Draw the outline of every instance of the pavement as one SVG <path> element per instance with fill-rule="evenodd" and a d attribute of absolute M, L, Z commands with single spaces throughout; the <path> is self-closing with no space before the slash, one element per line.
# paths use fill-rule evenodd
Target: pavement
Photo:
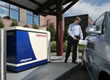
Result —
<path fill-rule="evenodd" d="M 63 79 L 60 80 L 91 80 L 87 70 L 83 70 L 81 66 L 79 67 L 78 68 L 78 69 L 71 72 L 67 75 L 66 73 L 67 76 Z M 63 56 L 56 56 L 58 57 L 54 56 L 57 54 L 53 53 L 51 59 L 52 57 L 51 61 L 54 62 L 63 62 L 65 57 L 65 52 Z M 81 62 L 82 55 L 83 54 L 78 52 L 77 61 L 77 62 Z M 72 57 L 72 52 L 68 60 L 69 64 L 71 63 Z"/>
<path fill-rule="evenodd" d="M 89 75 L 87 71 L 82 69 L 83 68 L 79 68 L 79 69 L 73 72 L 67 77 L 66 76 L 65 80 L 91 80 Z"/>
<path fill-rule="evenodd" d="M 88 78 L 88 74 L 86 70 L 86 72 L 84 72 L 79 68 L 81 67 L 80 64 L 75 64 L 70 61 L 72 61 L 71 58 L 72 58 L 70 55 L 68 62 L 69 63 L 64 63 L 64 59 L 65 55 L 61 56 L 56 56 L 56 53 L 52 53 L 51 56 L 51 62 L 47 64 L 32 68 L 33 69 L 29 69 L 18 73 L 8 72 L 7 73 L 7 80 L 74 80 L 72 79 L 77 80 L 89 80 Z M 77 79 L 78 76 L 82 77 L 80 78 L 82 79 Z M 86 77 L 87 79 L 85 79 Z"/>
<path fill-rule="evenodd" d="M 23 80 L 61 80 L 57 78 L 59 78 L 69 71 L 70 70 L 72 70 L 74 66 L 75 70 L 78 66 L 78 65 L 71 63 L 68 64 L 59 62 L 53 62 L 55 63 L 50 63 L 47 65 L 43 66 L 39 69 L 37 69 L 25 77 Z"/>

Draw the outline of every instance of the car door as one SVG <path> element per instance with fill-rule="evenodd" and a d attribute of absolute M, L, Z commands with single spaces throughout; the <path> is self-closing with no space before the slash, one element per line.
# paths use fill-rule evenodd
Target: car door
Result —
<path fill-rule="evenodd" d="M 99 70 L 96 72 L 101 71 L 106 71 L 108 74 L 108 71 L 110 75 L 110 16 L 107 15 L 110 15 L 110 12 L 105 12 L 104 17 L 104 19 L 102 25 L 101 34 L 99 35 L 98 36 L 99 39 L 96 45 L 96 57 L 94 61 L 98 68 L 97 70 Z"/>
<path fill-rule="evenodd" d="M 102 66 L 103 57 L 105 57 L 105 54 L 104 54 L 106 51 L 106 46 L 105 48 L 106 44 L 105 39 L 106 25 L 105 19 L 106 17 L 106 13 L 105 13 L 99 17 L 96 21 L 95 23 L 96 29 L 96 31 L 99 31 L 101 33 L 97 34 L 96 39 L 94 42 L 95 46 L 94 44 L 94 55 L 92 56 L 94 56 L 92 68 L 93 74 L 94 76 L 98 76 L 98 74 L 100 70 L 100 66 Z"/>
<path fill-rule="evenodd" d="M 104 31 L 102 31 L 106 28 L 103 27 L 103 25 L 105 14 L 102 15 L 97 19 L 95 23 L 96 29 L 96 31 L 101 32 L 99 33 L 94 35 L 90 35 L 88 39 L 88 45 L 87 46 L 88 50 L 87 48 L 88 55 L 87 53 L 88 57 L 88 61 L 89 59 L 88 65 L 90 66 L 88 66 L 90 71 L 92 75 L 92 76 L 96 76 L 98 73 L 98 64 L 100 61 L 99 62 L 98 57 L 100 54 L 100 50 L 101 52 L 100 48 L 104 46 L 102 46 L 103 44 L 103 42 L 102 42 L 104 38 L 103 39 L 103 35 Z"/>

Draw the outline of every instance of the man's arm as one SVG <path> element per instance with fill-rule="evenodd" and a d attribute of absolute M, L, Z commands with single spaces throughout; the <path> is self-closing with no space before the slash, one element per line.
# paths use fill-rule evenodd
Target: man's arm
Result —
<path fill-rule="evenodd" d="M 72 32 L 71 27 L 72 27 L 71 23 L 68 28 L 68 35 L 71 36 L 75 41 L 77 39 Z"/>

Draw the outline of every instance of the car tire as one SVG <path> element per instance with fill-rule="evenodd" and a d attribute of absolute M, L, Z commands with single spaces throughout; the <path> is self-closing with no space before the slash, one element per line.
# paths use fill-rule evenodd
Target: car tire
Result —
<path fill-rule="evenodd" d="M 82 59 L 82 70 L 87 70 L 86 67 L 85 63 Z"/>
<path fill-rule="evenodd" d="M 86 70 L 86 67 L 85 62 L 83 56 L 84 58 L 84 51 L 83 49 L 82 61 L 81 66 L 82 64 L 82 69 L 85 70 Z"/>
<path fill-rule="evenodd" d="M 99 77 L 99 80 L 110 80 L 110 75 L 108 75 L 108 74 L 104 72 L 105 73 L 101 73 Z"/>

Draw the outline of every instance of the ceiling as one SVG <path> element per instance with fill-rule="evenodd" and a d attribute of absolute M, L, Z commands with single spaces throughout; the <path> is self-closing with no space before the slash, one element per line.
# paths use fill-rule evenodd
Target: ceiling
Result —
<path fill-rule="evenodd" d="M 35 14 L 48 15 L 56 15 L 56 7 L 57 1 L 60 1 L 58 0 L 1 0 L 9 3 L 20 7 L 31 11 L 35 13 Z M 68 3 L 73 2 L 74 4 L 79 0 L 63 0 L 62 4 L 63 2 L 63 6 L 64 5 Z"/>

